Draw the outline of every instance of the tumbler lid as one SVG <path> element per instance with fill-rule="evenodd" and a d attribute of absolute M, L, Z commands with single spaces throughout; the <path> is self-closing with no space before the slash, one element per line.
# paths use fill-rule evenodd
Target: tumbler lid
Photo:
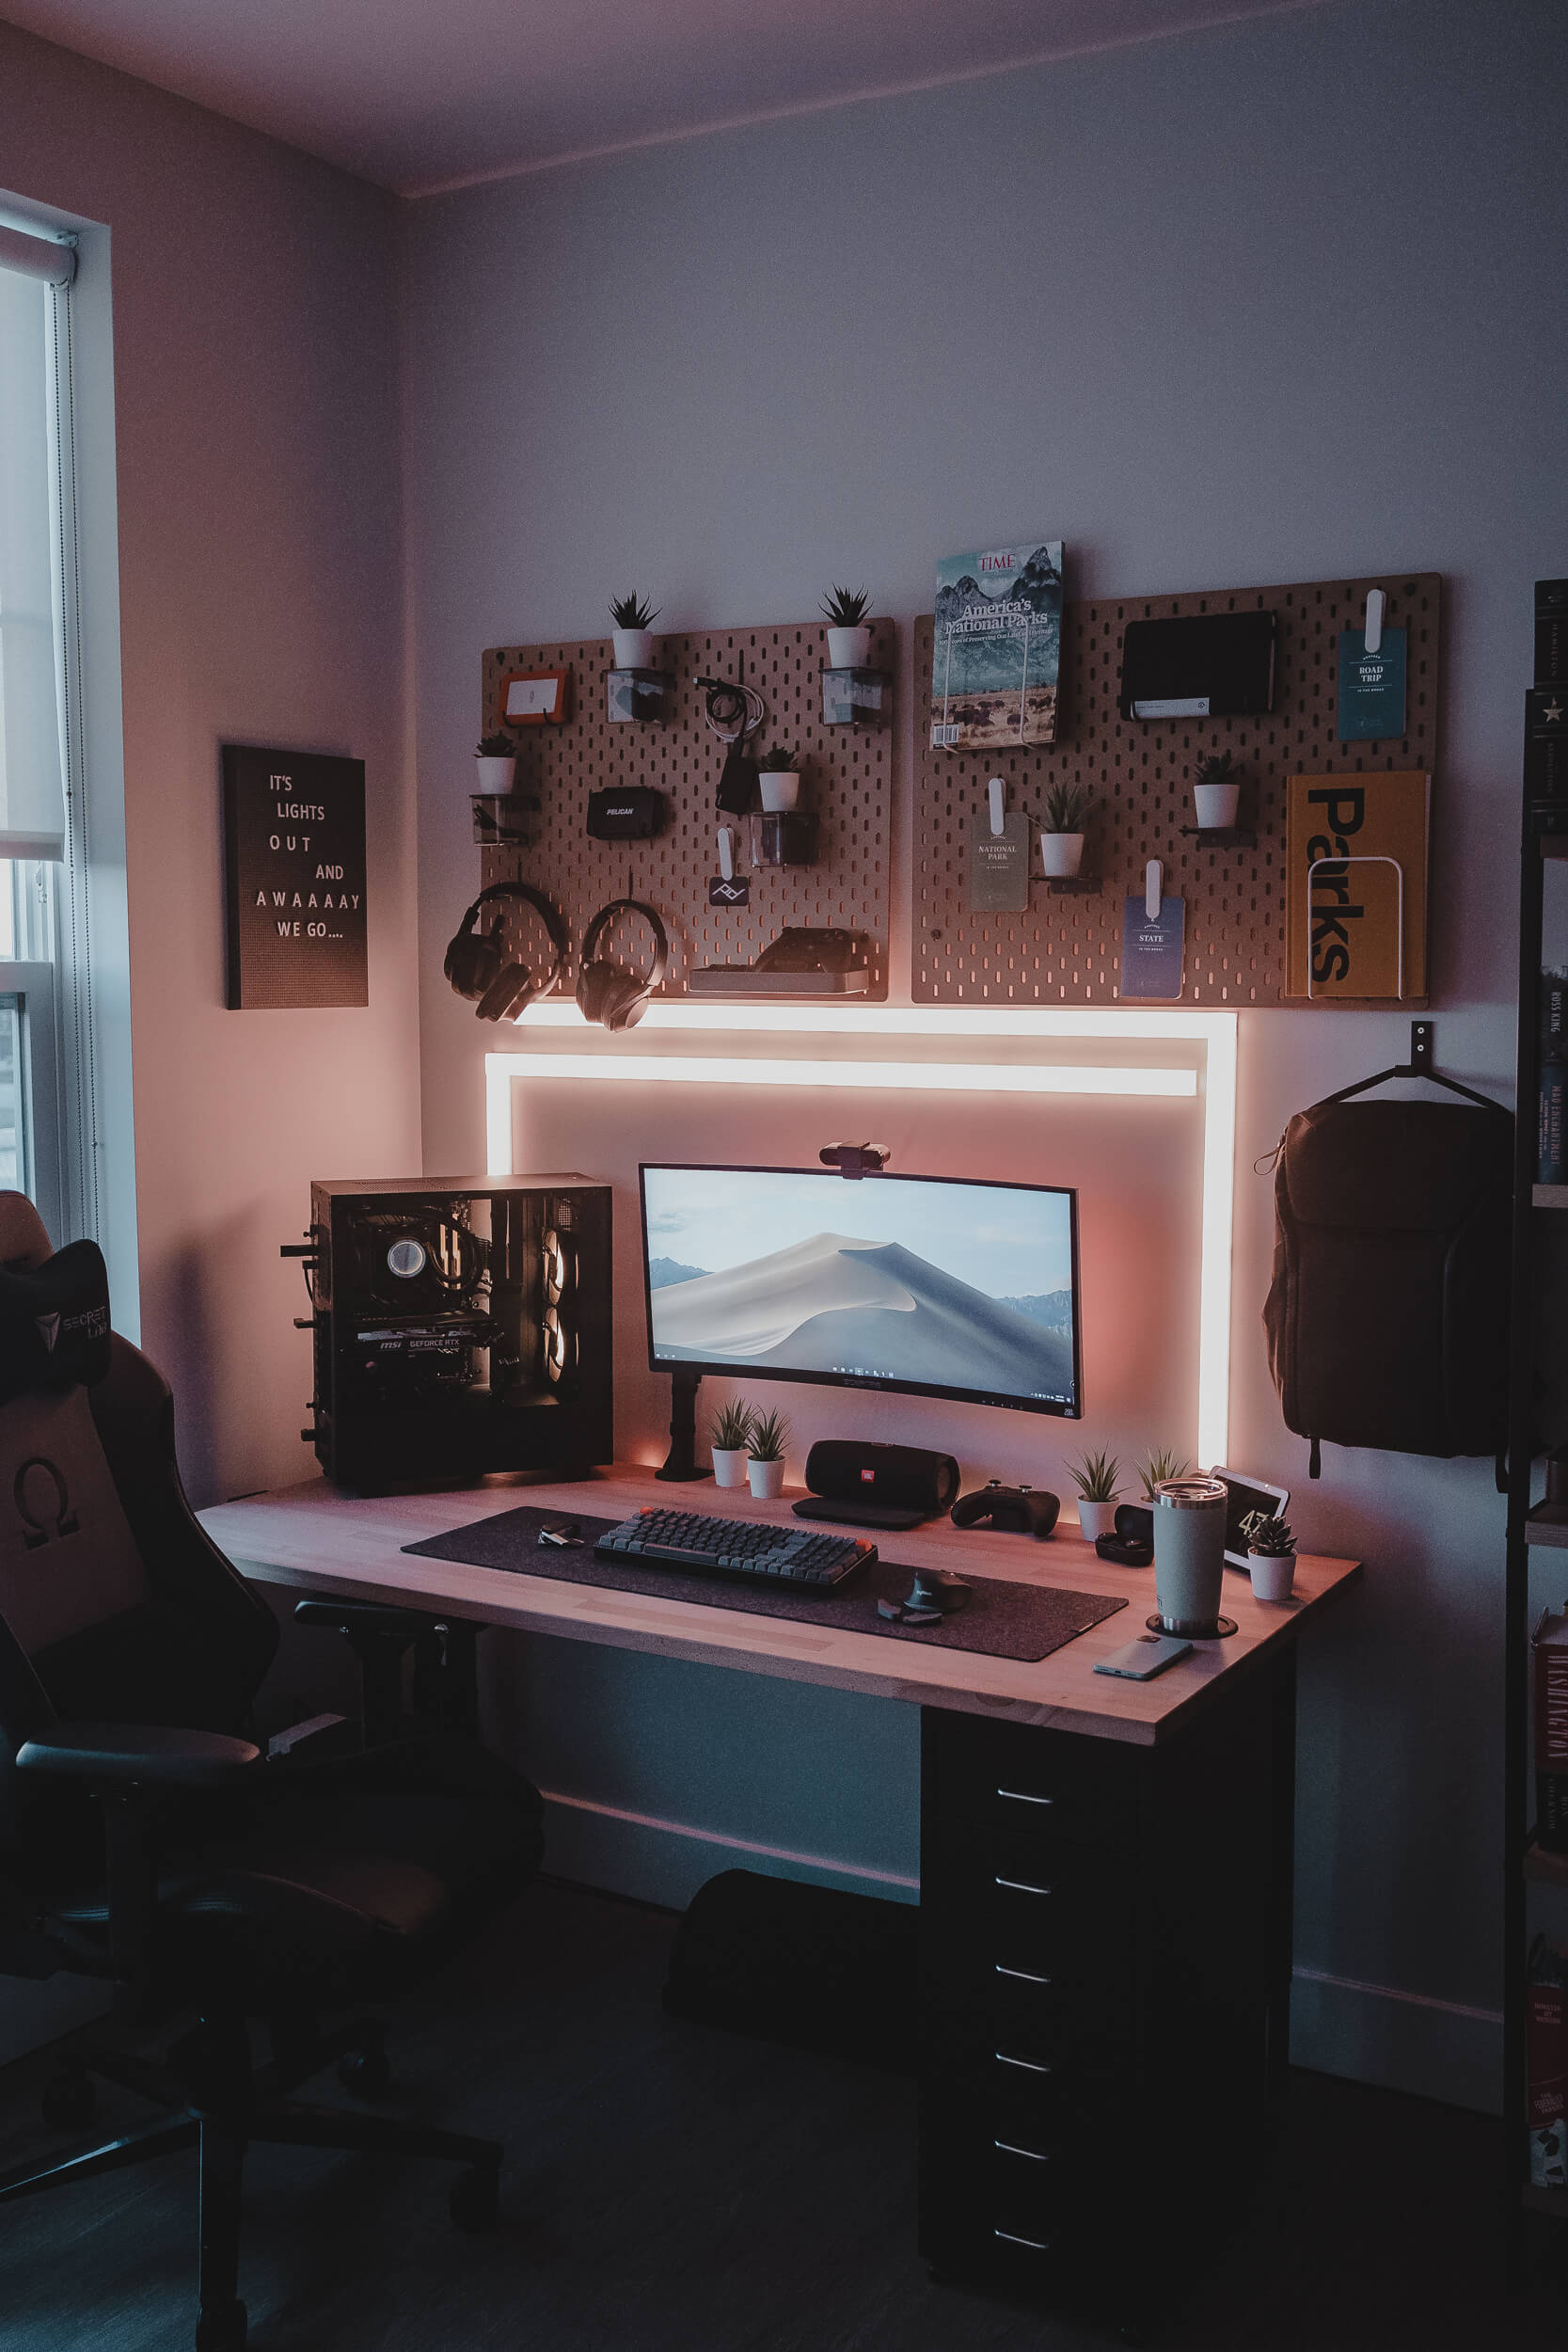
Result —
<path fill-rule="evenodd" d="M 1154 1489 L 1153 1500 L 1157 1505 L 1177 1510 L 1206 1510 L 1224 1506 L 1229 1497 L 1225 1482 L 1212 1477 L 1197 1476 L 1161 1481 Z"/>

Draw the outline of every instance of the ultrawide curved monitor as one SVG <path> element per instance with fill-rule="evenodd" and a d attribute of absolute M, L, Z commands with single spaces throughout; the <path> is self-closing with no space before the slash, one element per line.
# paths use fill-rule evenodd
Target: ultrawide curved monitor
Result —
<path fill-rule="evenodd" d="M 886 1174 L 850 1182 L 835 1171 L 732 1167 L 642 1165 L 640 1173 L 650 1366 L 657 1371 L 676 1369 L 920 1393 L 1074 1418 L 1082 1412 L 1076 1194 L 1071 1189 Z"/>

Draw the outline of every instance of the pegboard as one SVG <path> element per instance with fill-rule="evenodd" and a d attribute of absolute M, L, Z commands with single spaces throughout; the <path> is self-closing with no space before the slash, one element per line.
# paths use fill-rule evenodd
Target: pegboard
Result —
<path fill-rule="evenodd" d="M 479 853 L 483 882 L 524 880 L 546 892 L 564 917 L 572 952 L 562 988 L 574 986 L 580 941 L 595 912 L 616 897 L 640 897 L 657 909 L 669 934 L 672 953 L 662 995 L 684 995 L 691 968 L 706 963 L 751 963 L 786 925 L 837 928 L 859 934 L 871 998 L 887 995 L 892 728 L 823 724 L 820 672 L 827 662 L 826 625 L 804 623 L 665 636 L 657 643 L 658 665 L 674 678 L 664 723 L 609 721 L 605 678 L 613 662 L 609 640 L 492 648 L 483 655 L 482 732 L 496 728 L 499 683 L 508 671 L 570 667 L 572 702 L 566 723 L 520 728 L 516 789 L 541 798 L 527 846 L 484 847 Z M 761 693 L 768 714 L 748 749 L 790 744 L 806 758 L 799 806 L 817 818 L 816 862 L 807 866 L 751 867 L 745 819 L 735 871 L 751 879 L 749 907 L 709 908 L 706 886 L 718 870 L 716 794 L 726 748 L 707 726 L 698 675 L 736 680 Z M 590 791 L 641 785 L 655 787 L 667 798 L 665 829 L 652 840 L 608 843 L 590 838 L 585 826 Z M 630 916 L 618 919 L 600 948 L 646 969 L 647 928 Z M 874 623 L 871 665 L 897 673 L 895 628 Z"/>
<path fill-rule="evenodd" d="M 1186 900 L 1184 1004 L 1242 1007 L 1285 1003 L 1285 780 L 1291 774 L 1436 769 L 1440 576 L 1426 575 L 1071 604 L 1064 606 L 1058 736 L 1053 745 L 964 754 L 929 747 L 933 617 L 916 622 L 912 993 L 915 1002 L 1110 1004 L 1117 999 L 1123 898 L 1143 892 L 1146 861 L 1163 860 L 1167 894 Z M 1128 620 L 1265 609 L 1278 612 L 1275 711 L 1257 718 L 1128 721 L 1117 710 L 1122 633 Z M 1054 891 L 1037 869 L 1038 845 L 1031 838 L 1031 901 L 1027 914 L 972 914 L 968 901 L 970 824 L 987 812 L 986 781 L 996 773 L 1007 778 L 1007 807 L 1026 810 L 1037 832 L 1046 793 L 1058 781 L 1086 786 L 1096 803 L 1085 826 L 1084 874 L 1101 878 L 1099 893 Z M 1386 590 L 1385 626 L 1407 629 L 1407 732 L 1400 743 L 1339 743 L 1335 736 L 1339 630 L 1363 625 L 1367 592 Z M 1180 829 L 1194 824 L 1191 778 L 1204 755 L 1227 749 L 1244 773 L 1238 824 L 1257 830 L 1255 850 L 1202 848 Z"/>

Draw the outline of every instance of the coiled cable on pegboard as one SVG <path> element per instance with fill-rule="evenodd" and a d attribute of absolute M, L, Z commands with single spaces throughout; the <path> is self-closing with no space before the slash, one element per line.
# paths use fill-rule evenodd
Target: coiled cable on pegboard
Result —
<path fill-rule="evenodd" d="M 705 720 L 709 728 L 722 742 L 733 745 L 761 726 L 766 716 L 766 704 L 758 691 L 738 682 L 699 676 L 695 682 L 704 694 Z"/>

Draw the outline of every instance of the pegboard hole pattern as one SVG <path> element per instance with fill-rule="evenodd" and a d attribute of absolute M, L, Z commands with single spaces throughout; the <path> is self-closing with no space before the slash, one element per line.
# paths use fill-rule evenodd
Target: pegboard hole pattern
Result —
<path fill-rule="evenodd" d="M 820 674 L 828 659 L 825 625 L 802 623 L 663 637 L 657 645 L 658 666 L 674 678 L 663 723 L 608 720 L 605 677 L 612 663 L 610 641 L 493 647 L 483 656 L 482 732 L 496 727 L 500 680 L 511 671 L 570 668 L 571 714 L 565 723 L 520 728 L 516 788 L 542 800 L 526 846 L 487 846 L 479 852 L 483 883 L 522 879 L 545 892 L 563 914 L 571 947 L 563 989 L 573 987 L 584 931 L 598 909 L 618 897 L 639 897 L 657 908 L 670 938 L 670 966 L 661 994 L 684 995 L 692 968 L 706 963 L 751 963 L 787 924 L 855 931 L 872 998 L 887 995 L 892 730 L 823 725 Z M 816 861 L 809 866 L 752 868 L 744 819 L 736 871 L 750 878 L 750 905 L 744 909 L 709 908 L 706 886 L 718 870 L 716 794 L 726 749 L 706 724 L 699 676 L 742 679 L 763 696 L 768 712 L 749 749 L 788 744 L 805 756 L 800 807 L 817 818 Z M 586 834 L 589 793 L 631 786 L 650 786 L 667 797 L 665 830 L 647 842 L 603 843 Z M 642 972 L 650 956 L 646 927 L 633 915 L 611 924 L 597 949 Z M 896 672 L 897 653 L 893 624 L 875 624 L 871 664 Z M 515 933 L 525 957 L 535 940 L 532 916 L 522 914 Z"/>
<path fill-rule="evenodd" d="M 1058 739 L 1053 744 L 973 754 L 930 747 L 932 616 L 915 623 L 916 718 L 913 839 L 913 997 L 916 1002 L 1087 1005 L 1117 1002 L 1123 898 L 1143 893 L 1147 861 L 1163 861 L 1164 891 L 1186 901 L 1183 1004 L 1242 1008 L 1285 1002 L 1285 783 L 1290 774 L 1435 769 L 1441 579 L 1430 575 L 1066 605 L 1063 617 Z M 1127 721 L 1117 708 L 1123 631 L 1129 620 L 1270 609 L 1278 614 L 1275 711 L 1259 718 Z M 998 773 L 1007 780 L 1007 807 L 1026 811 L 1037 833 L 1047 792 L 1059 782 L 1086 787 L 1095 803 L 1085 829 L 1084 873 L 1101 878 L 1099 894 L 1051 892 L 1031 833 L 1031 908 L 1019 915 L 971 913 L 968 897 L 970 827 L 989 818 L 987 781 Z M 1370 588 L 1386 591 L 1385 625 L 1407 629 L 1407 732 L 1399 743 L 1339 743 L 1336 738 L 1338 632 L 1362 624 Z M 1196 823 L 1190 787 L 1198 763 L 1211 753 L 1230 750 L 1244 776 L 1238 822 L 1257 831 L 1256 850 L 1204 848 L 1181 830 Z"/>

